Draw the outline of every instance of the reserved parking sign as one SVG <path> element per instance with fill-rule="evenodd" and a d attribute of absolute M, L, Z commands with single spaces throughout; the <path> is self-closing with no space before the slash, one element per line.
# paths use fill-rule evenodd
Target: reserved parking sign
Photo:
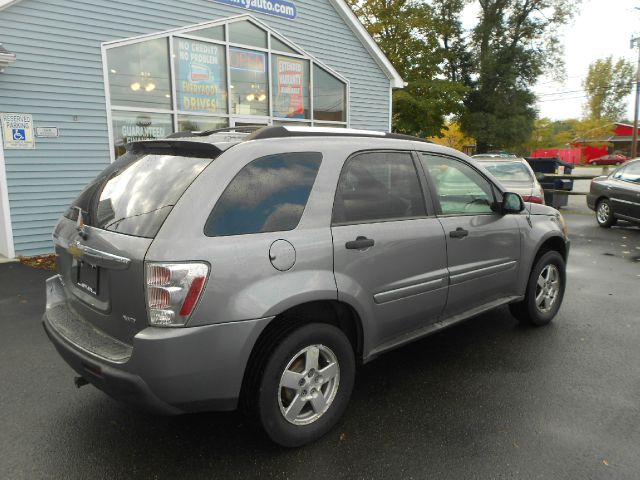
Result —
<path fill-rule="evenodd" d="M 3 144 L 5 149 L 31 149 L 35 148 L 34 134 L 33 129 L 33 119 L 31 114 L 13 113 L 2 113 L 0 116 L 2 127 Z"/>

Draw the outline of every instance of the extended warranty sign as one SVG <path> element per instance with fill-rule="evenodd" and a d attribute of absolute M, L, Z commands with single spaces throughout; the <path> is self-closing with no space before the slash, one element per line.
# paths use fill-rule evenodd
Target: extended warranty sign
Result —
<path fill-rule="evenodd" d="M 295 5 L 293 2 L 286 0 L 213 0 L 217 2 L 253 11 L 276 16 L 289 19 L 295 19 L 297 15 L 297 10 Z"/>

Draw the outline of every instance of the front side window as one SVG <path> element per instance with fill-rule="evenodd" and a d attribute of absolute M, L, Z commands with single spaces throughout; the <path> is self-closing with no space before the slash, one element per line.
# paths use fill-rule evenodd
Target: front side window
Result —
<path fill-rule="evenodd" d="M 107 59 L 109 74 L 109 83 L 111 104 L 115 106 L 162 109 L 170 109 L 172 104 L 170 75 L 168 41 L 166 37 L 108 49 Z"/>
<path fill-rule="evenodd" d="M 494 200 L 492 185 L 475 170 L 463 162 L 450 158 L 427 154 L 422 154 L 421 158 L 434 182 L 441 209 L 443 215 L 466 215 L 491 214 Z"/>
<path fill-rule="evenodd" d="M 205 225 L 205 235 L 210 236 L 223 236 L 291 230 L 296 228 L 301 218 L 321 164 L 322 156 L 319 152 L 301 152 L 270 155 L 257 159 L 245 166 L 229 184 L 216 204 Z"/>
<path fill-rule="evenodd" d="M 341 174 L 337 189 L 334 205 L 333 224 L 375 222 L 420 217 L 426 215 L 425 204 L 416 170 L 410 152 L 371 152 L 361 154 L 348 160 Z"/>
<path fill-rule="evenodd" d="M 640 183 L 640 161 L 632 164 L 627 165 L 622 171 L 620 177 L 621 180 L 633 183 Z"/>

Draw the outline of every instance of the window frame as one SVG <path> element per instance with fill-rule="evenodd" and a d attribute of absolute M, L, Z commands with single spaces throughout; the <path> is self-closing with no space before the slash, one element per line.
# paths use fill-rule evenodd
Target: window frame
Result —
<path fill-rule="evenodd" d="M 480 215 L 484 216 L 496 214 L 495 205 L 499 204 L 499 198 L 503 192 L 500 189 L 491 179 L 480 170 L 472 164 L 464 160 L 457 157 L 440 153 L 421 150 L 415 152 L 420 159 L 420 165 L 423 170 L 426 177 L 433 204 L 438 218 L 478 216 Z M 449 160 L 456 161 L 465 165 L 474 171 L 489 184 L 492 192 L 493 201 L 493 205 L 490 206 L 491 212 L 482 213 L 472 212 L 466 214 L 460 213 L 444 214 L 442 208 L 435 180 L 424 163 L 423 165 L 422 155 L 427 155 L 444 158 Z"/>
<path fill-rule="evenodd" d="M 366 149 L 353 152 L 344 160 L 336 183 L 331 211 L 331 227 L 380 223 L 396 222 L 432 218 L 436 217 L 434 206 L 428 190 L 429 189 L 427 181 L 415 151 L 411 149 Z M 347 222 L 334 222 L 334 214 L 340 183 L 344 175 L 349 162 L 361 155 L 371 154 L 372 153 L 396 153 L 409 154 L 419 183 L 420 191 L 425 209 L 425 215 L 406 217 L 389 218 Z"/>
<path fill-rule="evenodd" d="M 350 80 L 334 70 L 267 25 L 250 15 L 244 14 L 150 34 L 115 41 L 103 42 L 101 46 L 104 88 L 111 162 L 115 161 L 114 137 L 113 133 L 112 112 L 121 110 L 144 113 L 162 113 L 171 115 L 174 132 L 178 130 L 178 116 L 193 115 L 226 119 L 227 125 L 231 125 L 236 121 L 246 121 L 248 116 L 232 113 L 229 49 L 235 47 L 265 53 L 268 60 L 268 100 L 269 104 L 267 115 L 258 117 L 269 125 L 275 120 L 283 122 L 290 121 L 303 122 L 313 127 L 316 123 L 314 117 L 313 74 L 314 66 L 318 66 L 344 84 L 346 90 L 345 121 L 334 124 L 350 129 L 351 123 L 350 93 L 351 87 Z M 111 101 L 107 53 L 111 48 L 123 47 L 161 38 L 167 39 L 169 46 L 169 56 L 171 108 L 143 108 L 112 105 Z M 181 38 L 219 45 L 224 49 L 226 72 L 227 113 L 194 112 L 181 110 L 177 104 L 175 52 L 175 38 Z M 271 61 L 273 55 L 287 56 L 309 61 L 309 119 L 290 119 L 273 116 L 273 83 Z M 229 41 L 229 24 L 247 21 L 267 32 L 267 49 Z M 224 29 L 224 40 L 216 40 L 198 35 L 198 30 L 221 25 Z M 272 48 L 272 37 L 298 53 L 285 52 Z M 318 120 L 318 125 L 334 122 Z"/>

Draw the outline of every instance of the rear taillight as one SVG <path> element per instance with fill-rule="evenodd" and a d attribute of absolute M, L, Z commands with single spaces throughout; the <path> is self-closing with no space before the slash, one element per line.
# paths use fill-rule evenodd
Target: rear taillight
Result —
<path fill-rule="evenodd" d="M 544 200 L 541 197 L 533 195 L 525 195 L 522 197 L 524 202 L 527 202 L 540 204 L 544 204 Z"/>
<path fill-rule="evenodd" d="M 205 285 L 209 271 L 208 265 L 203 263 L 146 263 L 146 278 L 145 285 L 147 306 L 149 314 L 149 324 L 153 326 L 164 327 L 184 326 L 193 312 L 197 304 Z"/>

